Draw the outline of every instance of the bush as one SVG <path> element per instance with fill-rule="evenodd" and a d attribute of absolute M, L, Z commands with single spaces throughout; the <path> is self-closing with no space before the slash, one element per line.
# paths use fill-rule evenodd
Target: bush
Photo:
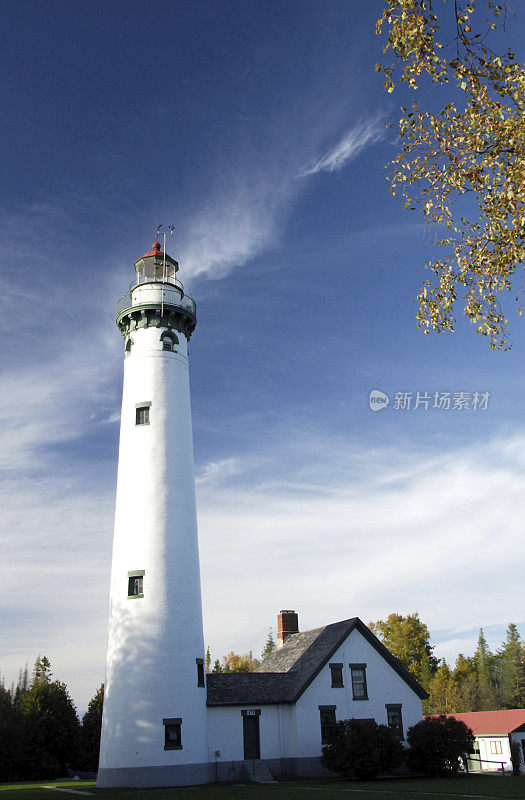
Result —
<path fill-rule="evenodd" d="M 510 744 L 511 758 L 512 768 L 514 776 L 519 776 L 521 771 L 521 750 L 520 743 L 515 740 L 511 740 Z"/>
<path fill-rule="evenodd" d="M 403 758 L 404 748 L 389 728 L 383 725 L 379 725 L 372 720 L 367 721 L 351 719 L 337 722 L 332 732 L 330 744 L 323 748 L 322 762 L 325 767 L 345 777 L 354 777 L 360 779 L 373 779 L 379 774 L 387 773 L 400 764 Z"/>
<path fill-rule="evenodd" d="M 441 715 L 437 717 L 428 717 L 409 729 L 407 735 L 407 740 L 409 745 L 408 758 L 408 765 L 413 771 L 426 773 L 437 776 L 455 774 L 462 768 L 465 756 L 473 752 L 474 736 L 470 728 L 464 723 L 452 717 Z"/>

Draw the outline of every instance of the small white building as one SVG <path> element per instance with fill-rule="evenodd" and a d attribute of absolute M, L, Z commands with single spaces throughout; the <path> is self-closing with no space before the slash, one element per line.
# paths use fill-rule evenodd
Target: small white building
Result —
<path fill-rule="evenodd" d="M 451 714 L 454 718 L 463 722 L 471 729 L 475 737 L 474 752 L 469 760 L 469 768 L 487 771 L 497 771 L 503 768 L 507 771 L 512 770 L 510 743 L 514 740 L 520 744 L 521 770 L 525 772 L 525 709 L 511 709 Z"/>
<path fill-rule="evenodd" d="M 320 776 L 326 773 L 320 762 L 323 744 L 334 722 L 345 719 L 374 720 L 391 728 L 404 741 L 407 729 L 422 719 L 421 700 L 427 697 L 426 692 L 360 619 L 356 617 L 305 632 L 298 632 L 296 612 L 285 611 L 279 614 L 278 647 L 266 658 L 255 673 L 207 674 L 207 693 L 209 759 L 214 765 L 214 780 L 231 780 L 253 777 L 257 779 L 282 775 Z"/>

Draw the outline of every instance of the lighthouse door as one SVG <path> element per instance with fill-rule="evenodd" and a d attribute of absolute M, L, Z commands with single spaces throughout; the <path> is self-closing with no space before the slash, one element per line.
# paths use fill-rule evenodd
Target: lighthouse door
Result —
<path fill-rule="evenodd" d="M 246 715 L 243 715 L 243 727 L 244 749 L 244 759 L 259 759 L 260 757 L 259 715 L 249 715 L 249 711 Z"/>

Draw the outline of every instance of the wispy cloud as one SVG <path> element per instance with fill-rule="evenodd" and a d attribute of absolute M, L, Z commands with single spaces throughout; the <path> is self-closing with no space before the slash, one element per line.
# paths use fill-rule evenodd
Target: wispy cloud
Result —
<path fill-rule="evenodd" d="M 194 276 L 204 273 L 209 277 L 216 279 L 224 277 L 235 267 L 240 267 L 278 241 L 283 221 L 286 217 L 292 200 L 297 191 L 292 181 L 278 175 L 274 165 L 268 163 L 266 169 L 245 165 L 244 174 L 236 176 L 229 185 L 202 205 L 190 220 L 183 234 L 181 249 L 181 261 L 185 273 Z"/>
<path fill-rule="evenodd" d="M 221 178 L 220 185 L 188 220 L 181 233 L 180 259 L 185 273 L 191 276 L 203 274 L 214 279 L 221 278 L 277 244 L 290 211 L 305 186 L 303 179 L 322 171 L 335 172 L 357 157 L 365 148 L 380 140 L 385 134 L 385 114 L 379 113 L 372 117 L 367 117 L 352 125 L 336 145 L 320 156 L 311 154 L 318 150 L 320 137 L 325 140 L 333 131 L 295 133 L 292 126 L 283 126 L 287 133 L 283 141 L 275 142 L 274 147 L 236 164 L 229 164 Z"/>
<path fill-rule="evenodd" d="M 316 158 L 300 171 L 300 176 L 305 177 L 321 172 L 330 172 L 339 171 L 349 162 L 353 160 L 362 152 L 365 147 L 372 145 L 384 138 L 386 134 L 386 116 L 382 113 L 370 118 L 361 120 L 350 128 L 343 136 L 336 145 L 327 150 L 323 155 Z"/>

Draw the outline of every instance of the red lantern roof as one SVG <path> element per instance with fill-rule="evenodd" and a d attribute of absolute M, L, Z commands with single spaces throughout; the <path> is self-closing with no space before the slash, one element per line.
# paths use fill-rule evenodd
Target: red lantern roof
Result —
<path fill-rule="evenodd" d="M 151 250 L 140 257 L 142 258 L 154 256 L 158 256 L 163 257 L 164 253 L 161 249 L 161 244 L 157 241 L 155 241 L 152 246 L 152 250 Z"/>

